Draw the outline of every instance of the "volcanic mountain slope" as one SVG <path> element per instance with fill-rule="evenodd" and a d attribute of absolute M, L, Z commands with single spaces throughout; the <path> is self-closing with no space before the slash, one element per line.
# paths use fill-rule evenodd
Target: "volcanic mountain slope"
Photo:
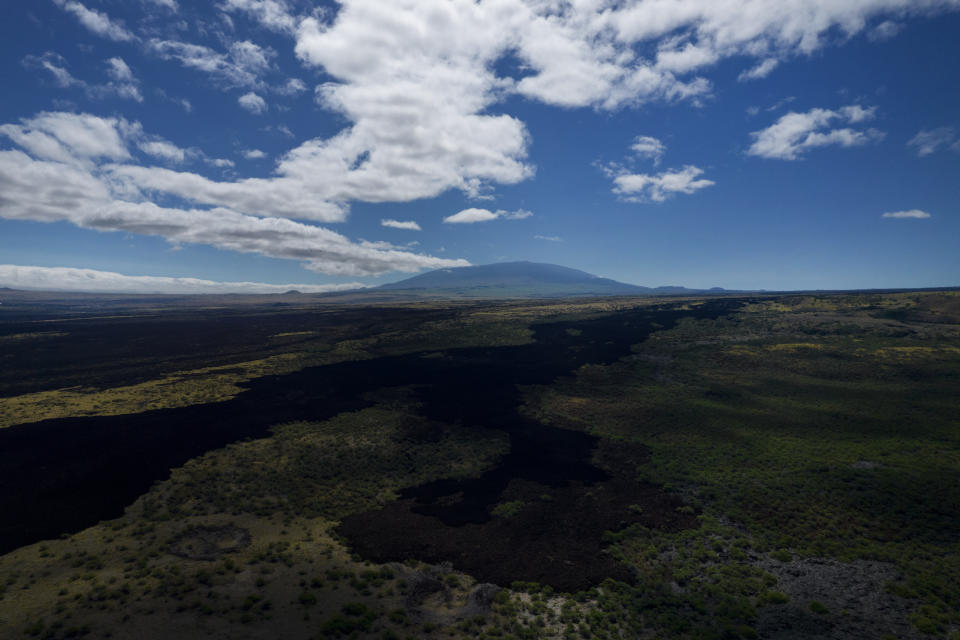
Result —
<path fill-rule="evenodd" d="M 378 287 L 378 291 L 434 292 L 471 297 L 558 297 L 572 295 L 649 295 L 687 293 L 695 291 L 681 287 L 664 287 L 652 288 L 627 284 L 558 265 L 521 261 L 437 270 Z"/>

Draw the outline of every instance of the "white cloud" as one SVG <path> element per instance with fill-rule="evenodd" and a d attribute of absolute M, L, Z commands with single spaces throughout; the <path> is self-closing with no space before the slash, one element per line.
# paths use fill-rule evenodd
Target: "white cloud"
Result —
<path fill-rule="evenodd" d="M 399 221 L 391 219 L 381 219 L 381 226 L 400 229 L 420 231 L 422 230 L 419 224 L 415 221 Z"/>
<path fill-rule="evenodd" d="M 701 189 L 714 185 L 713 181 L 705 179 L 696 179 L 704 173 L 702 169 L 688 164 L 680 170 L 669 170 L 655 175 L 645 174 L 631 174 L 625 173 L 618 175 L 614 178 L 615 187 L 612 191 L 627 201 L 634 202 L 644 202 L 648 201 L 663 202 L 672 195 L 678 193 L 691 194 Z"/>
<path fill-rule="evenodd" d="M 662 70 L 680 73 L 685 73 L 702 67 L 711 65 L 719 59 L 719 53 L 710 47 L 698 46 L 688 41 L 680 47 L 672 38 L 661 45 L 657 53 L 656 67 Z"/>
<path fill-rule="evenodd" d="M 244 151 L 243 152 L 243 156 L 247 159 L 262 159 L 268 156 L 267 154 L 261 150 L 257 149 L 249 149 Z"/>
<path fill-rule="evenodd" d="M 106 60 L 107 68 L 107 73 L 111 77 L 111 81 L 107 84 L 94 87 L 94 91 L 100 91 L 104 93 L 113 93 L 120 97 L 132 99 L 138 102 L 142 102 L 143 98 L 139 89 L 139 82 L 134 76 L 133 72 L 123 59 L 118 57 L 114 57 Z"/>
<path fill-rule="evenodd" d="M 661 158 L 666 151 L 666 147 L 661 141 L 656 138 L 648 136 L 638 136 L 630 148 L 637 155 L 642 158 L 652 159 L 655 164 L 659 164 Z"/>
<path fill-rule="evenodd" d="M 134 82 L 134 77 L 130 68 L 122 58 L 116 57 L 107 59 L 108 73 L 112 78 L 118 82 Z"/>
<path fill-rule="evenodd" d="M 222 158 L 213 158 L 208 160 L 209 164 L 213 166 L 221 168 L 234 167 L 235 163 L 231 160 Z"/>
<path fill-rule="evenodd" d="M 144 140 L 137 145 L 141 150 L 148 154 L 166 161 L 174 163 L 183 163 L 186 159 L 189 153 L 187 150 L 183 149 L 168 141 L 164 140 Z"/>
<path fill-rule="evenodd" d="M 23 65 L 30 69 L 44 69 L 52 75 L 55 83 L 58 87 L 63 88 L 78 86 L 85 87 L 86 83 L 74 77 L 66 68 L 66 60 L 58 54 L 49 50 L 40 56 L 28 55 L 23 59 Z"/>
<path fill-rule="evenodd" d="M 249 41 L 239 41 L 231 43 L 227 53 L 222 53 L 205 46 L 172 40 L 164 40 L 153 38 L 147 44 L 147 49 L 162 59 L 179 61 L 183 66 L 209 74 L 226 87 L 242 87 L 259 88 L 263 86 L 262 76 L 272 69 L 272 60 L 277 53 L 268 47 L 261 47 Z"/>
<path fill-rule="evenodd" d="M 776 123 L 763 130 L 751 133 L 754 141 L 746 153 L 760 157 L 790 160 L 799 159 L 809 149 L 831 145 L 847 147 L 862 145 L 882 139 L 885 134 L 875 129 L 856 130 L 849 128 L 827 130 L 828 126 L 835 122 L 858 124 L 874 117 L 875 107 L 865 108 L 858 105 L 850 105 L 837 110 L 813 109 L 805 113 L 790 112 L 778 119 Z"/>
<path fill-rule="evenodd" d="M 534 235 L 533 238 L 535 239 L 552 242 L 563 242 L 563 238 L 556 236 Z"/>
<path fill-rule="evenodd" d="M 475 208 L 469 208 L 446 217 L 443 220 L 444 223 L 453 224 L 471 224 L 481 222 L 494 220 L 499 217 L 497 213 L 485 209 Z"/>
<path fill-rule="evenodd" d="M 478 208 L 469 208 L 443 218 L 443 222 L 450 224 L 470 224 L 498 219 L 518 220 L 531 217 L 533 213 L 527 210 L 521 209 L 514 211 L 499 210 L 494 212 L 486 209 Z"/>
<path fill-rule="evenodd" d="M 868 32 L 868 37 L 874 41 L 885 41 L 893 38 L 903 29 L 903 25 L 899 23 L 890 20 L 886 20 L 878 24 Z"/>
<path fill-rule="evenodd" d="M 301 80 L 297 78 L 291 78 L 283 85 L 273 89 L 274 92 L 283 95 L 290 96 L 297 95 L 307 90 L 306 84 Z"/>
<path fill-rule="evenodd" d="M 156 5 L 165 7 L 175 12 L 179 9 L 178 5 L 176 0 L 146 0 L 146 1 Z"/>
<path fill-rule="evenodd" d="M 882 214 L 881 218 L 904 219 L 928 219 L 932 217 L 930 213 L 915 209 L 911 210 L 894 212 L 889 212 Z"/>
<path fill-rule="evenodd" d="M 67 267 L 47 267 L 12 265 L 0 265 L 0 285 L 17 289 L 142 294 L 227 294 L 231 293 L 250 294 L 262 294 L 283 293 L 294 289 L 302 293 L 319 293 L 364 288 L 363 283 L 323 284 L 274 284 L 254 282 L 225 282 L 185 277 L 131 276 L 113 272 Z"/>
<path fill-rule="evenodd" d="M 238 102 L 241 107 L 252 113 L 257 115 L 265 113 L 268 108 L 264 99 L 252 91 L 239 97 Z"/>
<path fill-rule="evenodd" d="M 922 130 L 915 135 L 906 145 L 913 149 L 919 157 L 926 156 L 934 153 L 940 149 L 950 147 L 959 150 L 956 146 L 956 130 L 952 127 L 943 127 L 931 130 Z"/>
<path fill-rule="evenodd" d="M 241 11 L 248 14 L 266 28 L 282 33 L 293 34 L 296 27 L 296 20 L 292 14 L 286 2 L 282 0 L 226 0 L 218 7 L 222 10 L 230 12 Z"/>
<path fill-rule="evenodd" d="M 146 199 L 147 194 L 122 169 L 154 171 L 151 175 L 182 176 L 186 175 L 164 169 L 102 162 L 131 160 L 127 141 L 151 140 L 137 123 L 117 118 L 105 119 L 86 114 L 43 113 L 18 125 L 0 125 L 0 132 L 29 153 L 18 150 L 0 150 L 0 218 L 45 222 L 67 221 L 83 228 L 159 236 L 175 244 L 204 244 L 228 250 L 302 261 L 307 269 L 337 275 L 376 275 L 392 271 L 414 272 L 421 269 L 468 265 L 465 260 L 448 260 L 397 249 L 384 249 L 356 242 L 327 229 L 282 218 L 247 215 L 222 206 L 210 209 L 162 207 Z M 268 203 L 276 194 L 263 194 L 254 186 L 239 199 L 261 197 Z"/>
<path fill-rule="evenodd" d="M 88 8 L 79 2 L 72 0 L 54 0 L 55 4 L 72 14 L 79 20 L 81 24 L 94 33 L 102 37 L 117 41 L 133 41 L 136 37 L 121 24 L 112 20 L 107 14 Z"/>
<path fill-rule="evenodd" d="M 130 131 L 130 123 L 114 118 L 105 119 L 90 115 L 56 112 L 43 112 L 19 125 L 10 124 L 0 125 L 0 134 L 7 136 L 16 144 L 40 159 L 72 164 L 85 164 L 95 159 L 120 160 L 130 159 L 130 155 L 124 140 L 124 132 Z"/>
<path fill-rule="evenodd" d="M 107 68 L 106 73 L 112 79 L 104 84 L 92 84 L 73 76 L 66 67 L 66 60 L 57 53 L 48 51 L 39 56 L 29 55 L 22 60 L 25 67 L 32 69 L 43 69 L 52 75 L 56 86 L 63 88 L 69 88 L 74 87 L 83 89 L 91 99 L 101 99 L 114 96 L 135 100 L 139 102 L 144 101 L 139 89 L 139 83 L 126 63 L 120 58 L 111 58 L 106 61 Z"/>
<path fill-rule="evenodd" d="M 767 77 L 781 62 L 775 58 L 767 58 L 752 68 L 741 73 L 738 77 L 738 81 L 743 82 L 751 80 L 761 79 Z"/>
<path fill-rule="evenodd" d="M 782 0 L 756 0 L 736 5 L 705 0 L 653 1 L 614 4 L 605 0 L 581 0 L 563 3 L 541 0 L 425 0 L 387 3 L 377 0 L 344 0 L 335 13 L 297 18 L 295 55 L 330 79 L 315 90 L 318 103 L 342 116 L 349 124 L 333 137 L 309 139 L 278 158 L 271 177 L 220 182 L 192 173 L 123 165 L 107 168 L 116 179 L 148 193 L 166 193 L 203 206 L 220 206 L 246 213 L 328 221 L 344 220 L 351 202 L 404 202 L 433 197 L 455 188 L 474 198 L 488 197 L 494 185 L 514 184 L 532 177 L 535 170 L 526 157 L 530 140 L 525 124 L 516 118 L 496 111 L 496 104 L 514 93 L 550 104 L 611 109 L 654 101 L 698 100 L 710 92 L 710 84 L 695 74 L 709 63 L 742 55 L 757 62 L 811 53 L 831 42 L 859 32 L 883 16 L 928 13 L 960 4 L 960 0 L 837 0 L 802 0 L 804 10 L 785 11 Z M 274 52 L 245 41 L 231 44 L 226 54 L 200 45 L 154 38 L 148 41 L 149 51 L 212 75 L 221 85 L 259 92 L 274 91 L 263 79 L 273 71 Z M 222 5 L 264 20 L 275 14 L 283 31 L 289 22 L 269 8 L 286 2 L 222 1 Z M 503 75 L 502 68 L 523 69 L 522 76 Z M 515 59 L 516 65 L 497 65 L 506 55 Z"/>

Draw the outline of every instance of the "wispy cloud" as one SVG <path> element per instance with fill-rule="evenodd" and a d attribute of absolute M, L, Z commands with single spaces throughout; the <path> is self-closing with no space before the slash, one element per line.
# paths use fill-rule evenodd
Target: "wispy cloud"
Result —
<path fill-rule="evenodd" d="M 381 219 L 381 226 L 399 229 L 421 231 L 420 225 L 415 221 L 400 221 L 392 219 Z"/>
<path fill-rule="evenodd" d="M 534 239 L 552 242 L 563 242 L 563 238 L 556 236 L 547 236 L 538 234 L 533 236 Z"/>
<path fill-rule="evenodd" d="M 129 31 L 120 23 L 113 20 L 105 13 L 90 9 L 81 3 L 74 0 L 53 0 L 55 4 L 76 17 L 82 25 L 92 32 L 102 37 L 117 41 L 130 41 L 136 39 L 133 33 Z"/>
<path fill-rule="evenodd" d="M 921 210 L 914 209 L 912 210 L 883 213 L 881 217 L 885 218 L 900 219 L 928 219 L 932 217 L 931 214 Z"/>
<path fill-rule="evenodd" d="M 296 28 L 296 20 L 285 0 L 224 0 L 220 6 L 222 10 L 232 12 L 244 12 L 268 29 L 282 33 L 293 34 Z"/>
<path fill-rule="evenodd" d="M 765 129 L 750 134 L 754 141 L 746 153 L 755 156 L 787 160 L 795 160 L 801 158 L 809 149 L 833 145 L 848 147 L 863 145 L 881 140 L 885 134 L 873 128 L 859 130 L 848 127 L 829 130 L 829 126 L 835 122 L 850 124 L 857 124 L 875 118 L 875 107 L 865 108 L 859 105 L 850 105 L 836 110 L 816 109 L 803 113 L 790 112 L 778 119 L 776 123 Z"/>
<path fill-rule="evenodd" d="M 264 86 L 262 77 L 270 71 L 276 52 L 268 47 L 262 47 L 248 40 L 234 42 L 230 44 L 226 53 L 219 52 L 207 46 L 173 40 L 165 40 L 154 38 L 147 42 L 147 49 L 162 59 L 179 61 L 183 66 L 208 74 L 225 87 L 247 87 L 257 89 Z"/>
<path fill-rule="evenodd" d="M 944 148 L 951 148 L 956 151 L 960 151 L 960 141 L 957 140 L 955 127 L 942 127 L 930 130 L 922 130 L 915 135 L 912 139 L 908 141 L 907 146 L 913 150 L 920 157 L 930 155 Z"/>
<path fill-rule="evenodd" d="M 777 58 L 767 58 L 754 67 L 744 71 L 738 76 L 738 81 L 743 82 L 765 78 L 774 70 L 779 66 L 780 62 Z"/>
<path fill-rule="evenodd" d="M 293 290 L 303 293 L 319 293 L 363 288 L 367 286 L 357 282 L 337 284 L 275 284 L 255 282 L 226 282 L 186 277 L 133 276 L 112 272 L 80 268 L 27 266 L 0 264 L 0 285 L 16 289 L 144 294 L 152 293 L 169 294 L 227 294 L 231 293 L 264 294 L 282 293 Z"/>
<path fill-rule="evenodd" d="M 139 88 L 139 80 L 135 78 L 132 71 L 123 59 L 118 57 L 110 58 L 105 61 L 107 76 L 111 79 L 107 82 L 99 84 L 91 83 L 74 77 L 66 67 L 66 60 L 56 52 L 49 51 L 39 56 L 29 55 L 24 58 L 22 62 L 24 66 L 30 69 L 41 69 L 50 73 L 56 85 L 61 88 L 82 88 L 90 99 L 102 99 L 115 96 L 142 102 L 143 98 Z"/>

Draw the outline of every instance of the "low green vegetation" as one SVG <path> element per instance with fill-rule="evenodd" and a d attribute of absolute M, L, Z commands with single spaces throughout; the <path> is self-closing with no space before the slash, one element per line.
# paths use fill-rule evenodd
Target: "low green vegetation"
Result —
<path fill-rule="evenodd" d="M 552 424 L 589 431 L 606 438 L 639 440 L 650 448 L 650 463 L 637 469 L 638 480 L 660 484 L 681 493 L 712 522 L 728 522 L 733 548 L 715 538 L 715 528 L 705 526 L 677 537 L 655 532 L 625 532 L 616 546 L 633 563 L 664 581 L 718 574 L 721 591 L 703 602 L 719 602 L 721 593 L 738 598 L 740 605 L 728 604 L 720 617 L 737 624 L 758 618 L 747 606 L 772 602 L 760 586 L 727 585 L 724 573 L 764 565 L 750 554 L 767 554 L 779 564 L 816 558 L 888 564 L 893 570 L 879 588 L 896 595 L 918 631 L 943 635 L 960 627 L 960 558 L 957 534 L 960 511 L 960 298 L 953 294 L 904 294 L 896 296 L 796 297 L 754 304 L 735 316 L 712 322 L 686 322 L 637 346 L 633 359 L 606 367 L 586 366 L 572 379 L 528 393 L 528 413 Z M 808 609 L 820 615 L 839 614 L 820 602 Z M 706 572 L 704 562 L 715 563 L 717 568 Z M 690 553 L 698 560 L 691 567 L 687 562 Z"/>
<path fill-rule="evenodd" d="M 132 505 L 123 517 L 56 540 L 41 542 L 0 557 L 0 638 L 226 637 L 563 639 L 666 638 L 699 639 L 756 638 L 787 623 L 859 637 L 959 639 L 960 623 L 960 295 L 912 294 L 759 298 L 735 314 L 715 321 L 686 321 L 635 346 L 632 356 L 608 366 L 589 365 L 548 386 L 523 388 L 526 415 L 555 426 L 586 431 L 601 438 L 594 461 L 603 468 L 604 453 L 627 441 L 643 443 L 649 454 L 631 473 L 638 488 L 653 483 L 682 498 L 684 514 L 700 526 L 677 531 L 635 525 L 606 533 L 607 553 L 631 569 L 632 581 L 609 580 L 578 593 L 558 593 L 548 586 L 524 581 L 482 593 L 475 578 L 448 566 L 427 566 L 415 559 L 380 566 L 353 555 L 334 531 L 339 518 L 390 503 L 400 489 L 437 479 L 477 477 L 509 450 L 507 434 L 427 421 L 409 387 L 373 391 L 370 407 L 325 420 L 277 424 L 267 438 L 238 442 L 188 462 Z M 317 347 L 314 360 L 289 352 L 272 354 L 287 368 L 325 358 L 365 358 L 420 349 L 426 357 L 443 358 L 453 346 L 518 344 L 530 339 L 529 323 L 546 319 L 573 319 L 613 312 L 627 301 L 478 305 L 420 326 Z M 150 405 L 150 385 L 175 390 L 180 383 L 198 386 L 191 402 L 206 402 L 246 377 L 273 372 L 261 360 L 259 364 L 142 382 L 116 410 Z M 492 517 L 508 522 L 541 503 L 535 498 L 502 501 L 490 508 Z M 63 395 L 47 397 L 52 416 L 90 413 Z M 309 327 L 271 333 L 273 343 L 319 340 Z M 17 397 L 0 400 L 7 411 L 33 412 Z M 623 514 L 639 520 L 649 512 L 637 500 Z"/>

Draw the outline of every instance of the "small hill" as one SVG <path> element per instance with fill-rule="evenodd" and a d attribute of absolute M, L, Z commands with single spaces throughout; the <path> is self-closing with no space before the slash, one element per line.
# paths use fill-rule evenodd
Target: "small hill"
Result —
<path fill-rule="evenodd" d="M 401 293 L 487 298 L 524 297 L 604 296 L 609 295 L 663 295 L 685 293 L 694 291 L 680 287 L 652 288 L 632 285 L 593 275 L 586 272 L 558 265 L 523 261 L 437 270 L 378 287 L 374 291 L 386 291 Z"/>

